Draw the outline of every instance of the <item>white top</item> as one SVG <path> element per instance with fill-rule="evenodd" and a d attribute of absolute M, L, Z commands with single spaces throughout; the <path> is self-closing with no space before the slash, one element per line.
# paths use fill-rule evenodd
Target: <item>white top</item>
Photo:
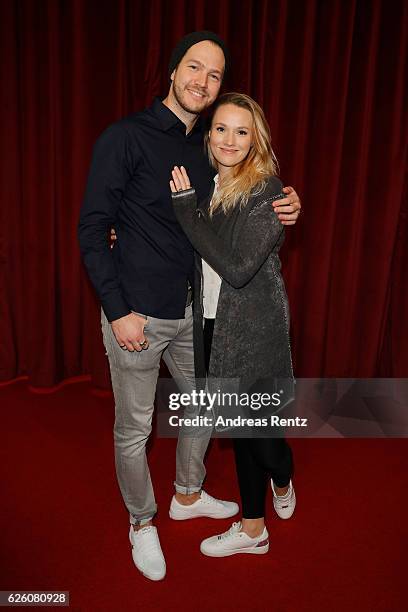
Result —
<path fill-rule="evenodd" d="M 204 317 L 210 319 L 215 319 L 216 315 L 217 307 L 222 279 L 213 269 L 208 263 L 202 260 L 203 284 L 203 299 Z M 215 187 L 213 196 L 217 192 L 218 186 L 218 173 L 214 178 Z"/>

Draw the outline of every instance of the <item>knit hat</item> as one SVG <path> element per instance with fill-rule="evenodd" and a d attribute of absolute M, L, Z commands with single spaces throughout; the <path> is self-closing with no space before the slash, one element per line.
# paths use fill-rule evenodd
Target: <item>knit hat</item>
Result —
<path fill-rule="evenodd" d="M 172 72 L 178 65 L 190 47 L 202 41 L 208 40 L 217 44 L 223 50 L 225 61 L 224 75 L 229 67 L 230 59 L 229 52 L 223 40 L 216 34 L 210 31 L 195 31 L 184 36 L 178 43 L 172 52 L 169 64 L 169 76 L 171 76 Z"/>

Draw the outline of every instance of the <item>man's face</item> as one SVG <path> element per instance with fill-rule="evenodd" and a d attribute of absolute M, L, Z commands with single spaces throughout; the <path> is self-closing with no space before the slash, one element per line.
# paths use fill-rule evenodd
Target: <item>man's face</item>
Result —
<path fill-rule="evenodd" d="M 187 112 L 194 114 L 198 114 L 213 103 L 218 95 L 222 80 L 225 64 L 225 59 L 222 49 L 217 45 L 209 41 L 202 41 L 189 48 L 177 67 L 173 72 L 171 76 L 173 83 L 173 90 L 177 103 Z"/>

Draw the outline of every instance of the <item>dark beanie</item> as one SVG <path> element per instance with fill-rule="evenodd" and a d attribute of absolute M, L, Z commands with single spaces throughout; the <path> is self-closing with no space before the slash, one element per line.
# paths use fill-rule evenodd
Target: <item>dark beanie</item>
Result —
<path fill-rule="evenodd" d="M 178 43 L 172 52 L 169 64 L 169 76 L 170 76 L 190 47 L 202 41 L 208 40 L 217 44 L 223 51 L 225 59 L 225 66 L 224 75 L 228 68 L 230 60 L 229 53 L 224 41 L 216 34 L 210 31 L 195 31 L 184 36 Z"/>

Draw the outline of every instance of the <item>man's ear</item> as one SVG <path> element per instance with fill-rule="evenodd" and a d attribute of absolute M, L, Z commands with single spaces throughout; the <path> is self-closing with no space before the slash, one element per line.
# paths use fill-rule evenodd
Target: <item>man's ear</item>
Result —
<path fill-rule="evenodd" d="M 170 80 L 173 82 L 174 81 L 174 77 L 175 75 L 176 69 L 174 69 L 170 76 Z"/>

